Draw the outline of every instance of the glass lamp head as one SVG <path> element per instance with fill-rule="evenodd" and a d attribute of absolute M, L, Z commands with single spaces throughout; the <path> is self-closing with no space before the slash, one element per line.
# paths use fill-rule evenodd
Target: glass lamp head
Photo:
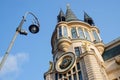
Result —
<path fill-rule="evenodd" d="M 39 32 L 39 27 L 40 26 L 33 24 L 29 26 L 29 31 L 34 34 L 35 34 Z"/>

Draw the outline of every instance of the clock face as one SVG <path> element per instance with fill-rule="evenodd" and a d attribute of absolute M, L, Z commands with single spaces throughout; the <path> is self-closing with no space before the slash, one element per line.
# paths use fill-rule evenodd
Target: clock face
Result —
<path fill-rule="evenodd" d="M 61 56 L 60 57 L 56 63 L 56 67 L 55 65 L 57 71 L 59 72 L 63 72 L 69 70 L 73 65 L 75 61 L 75 56 L 72 52 L 68 52 L 66 53 L 65 53 Z"/>

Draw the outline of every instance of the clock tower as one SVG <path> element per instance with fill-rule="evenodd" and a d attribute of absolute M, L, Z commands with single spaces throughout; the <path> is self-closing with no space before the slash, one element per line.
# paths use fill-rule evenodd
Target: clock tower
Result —
<path fill-rule="evenodd" d="M 69 5 L 67 5 L 67 9 L 65 15 L 62 9 L 61 9 L 57 17 L 57 24 L 54 31 L 52 35 L 51 41 L 52 49 L 53 61 L 50 61 L 50 67 L 49 69 L 44 75 L 45 80 L 108 80 L 108 78 L 105 70 L 104 61 L 101 55 L 103 54 L 104 50 L 104 45 L 101 38 L 100 37 L 100 33 L 99 29 L 95 26 L 93 19 L 85 12 L 84 13 L 84 20 L 81 20 L 77 18 L 71 9 Z"/>

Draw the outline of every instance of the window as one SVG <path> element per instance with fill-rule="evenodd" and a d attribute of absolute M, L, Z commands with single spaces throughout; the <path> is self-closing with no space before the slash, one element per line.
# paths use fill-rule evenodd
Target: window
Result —
<path fill-rule="evenodd" d="M 66 77 L 66 74 L 64 74 L 64 77 Z"/>
<path fill-rule="evenodd" d="M 71 71 L 69 71 L 68 74 L 71 74 Z"/>
<path fill-rule="evenodd" d="M 96 31 L 94 30 L 92 32 L 95 40 L 97 41 L 95 42 L 99 42 L 100 40 Z"/>
<path fill-rule="evenodd" d="M 72 78 L 73 77 L 69 76 L 69 80 L 72 80 Z"/>
<path fill-rule="evenodd" d="M 91 40 L 90 37 L 89 33 L 87 29 L 85 29 L 85 35 L 87 40 Z"/>
<path fill-rule="evenodd" d="M 58 74 L 56 72 L 55 76 L 55 80 L 58 80 Z"/>
<path fill-rule="evenodd" d="M 68 37 L 67 29 L 64 25 L 63 27 L 63 35 L 64 37 Z"/>
<path fill-rule="evenodd" d="M 86 39 L 85 38 L 82 28 L 78 28 L 79 37 L 82 39 Z"/>
<path fill-rule="evenodd" d="M 69 80 L 65 78 L 64 80 Z"/>
<path fill-rule="evenodd" d="M 77 70 L 80 70 L 80 65 L 81 64 L 77 63 Z"/>
<path fill-rule="evenodd" d="M 62 73 L 56 74 L 59 75 L 59 77 L 57 77 L 58 80 L 83 80 L 83 78 L 82 78 L 82 72 L 81 73 L 80 62 L 76 63 L 76 66 L 73 67 L 70 71 L 68 71 L 68 73 L 64 73 L 63 75 Z M 86 80 L 88 80 L 87 78 Z M 55 80 L 57 80 L 55 79 Z M 58 78 L 59 78 L 59 79 Z"/>
<path fill-rule="evenodd" d="M 59 74 L 59 78 L 62 78 L 62 74 Z"/>
<path fill-rule="evenodd" d="M 73 74 L 73 76 L 74 80 L 77 80 L 76 74 Z"/>
<path fill-rule="evenodd" d="M 74 26 L 71 30 L 72 38 L 75 39 L 77 38 L 77 34 L 76 29 Z"/>
<path fill-rule="evenodd" d="M 74 73 L 76 71 L 74 66 L 73 71 Z"/>
<path fill-rule="evenodd" d="M 60 26 L 58 29 L 58 34 L 59 38 L 64 37 L 68 37 L 67 27 L 65 26 Z"/>
<path fill-rule="evenodd" d="M 82 77 L 81 71 L 78 72 L 79 80 L 83 80 Z"/>
<path fill-rule="evenodd" d="M 76 47 L 74 48 L 76 55 L 76 56 L 80 56 L 81 51 L 80 47 Z"/>
<path fill-rule="evenodd" d="M 62 27 L 59 27 L 58 31 L 59 29 L 59 38 L 63 37 L 62 36 Z"/>

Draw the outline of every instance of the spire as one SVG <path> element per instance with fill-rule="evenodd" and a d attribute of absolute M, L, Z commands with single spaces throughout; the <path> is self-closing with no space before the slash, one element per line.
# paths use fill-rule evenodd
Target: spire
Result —
<path fill-rule="evenodd" d="M 93 19 L 89 16 L 88 15 L 85 11 L 84 13 L 84 21 L 93 26 L 95 25 Z"/>
<path fill-rule="evenodd" d="M 71 5 L 67 4 L 66 17 L 66 21 L 79 21 L 75 15 L 70 8 L 70 6 Z"/>
<path fill-rule="evenodd" d="M 63 11 L 62 10 L 61 8 L 59 14 L 57 17 L 58 22 L 63 21 L 65 21 L 65 15 Z"/>

